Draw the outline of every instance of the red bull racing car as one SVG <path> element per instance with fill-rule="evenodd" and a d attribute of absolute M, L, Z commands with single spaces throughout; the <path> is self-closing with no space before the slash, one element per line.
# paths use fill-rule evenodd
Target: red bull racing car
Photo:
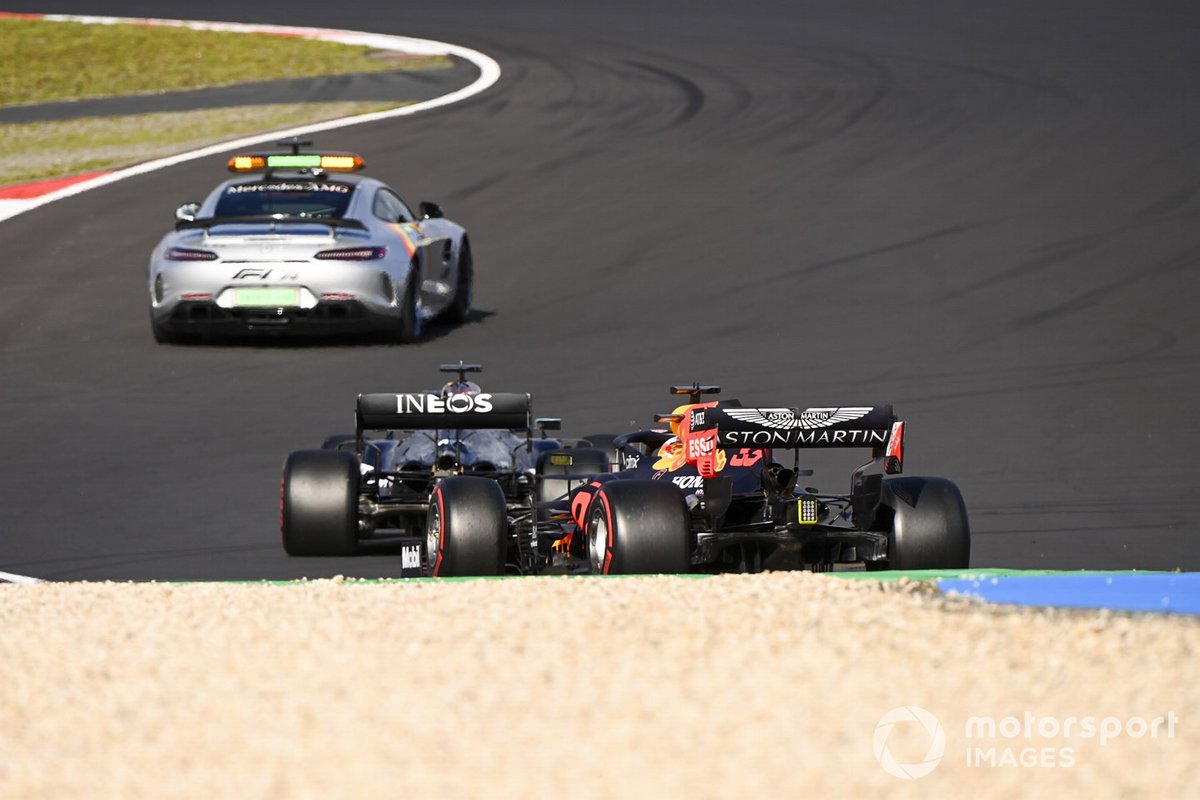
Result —
<path fill-rule="evenodd" d="M 689 402 L 655 419 L 668 424 L 668 430 L 645 430 L 614 437 L 611 447 L 621 471 L 596 477 L 569 493 L 568 551 L 593 573 L 755 572 L 768 569 L 836 570 L 954 568 L 969 565 L 969 524 L 962 496 L 955 484 L 942 478 L 894 477 L 902 472 L 905 424 L 894 416 L 891 406 L 747 407 L 735 400 L 701 403 L 703 395 L 720 393 L 718 386 L 672 386 L 672 393 L 689 396 Z M 853 471 L 848 493 L 828 493 L 798 485 L 811 471 L 800 469 L 800 451 L 811 448 L 854 448 L 870 450 L 870 459 Z M 791 451 L 790 466 L 779 455 Z"/>

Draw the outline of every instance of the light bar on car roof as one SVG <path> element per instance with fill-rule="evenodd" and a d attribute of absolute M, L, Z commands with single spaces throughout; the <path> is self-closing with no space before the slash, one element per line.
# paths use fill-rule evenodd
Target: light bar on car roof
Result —
<path fill-rule="evenodd" d="M 239 173 L 263 171 L 277 169 L 317 169 L 328 171 L 350 172 L 362 169 L 366 165 L 361 156 L 354 154 L 337 154 L 298 153 L 294 154 L 235 155 L 228 161 L 228 169 L 232 172 Z"/>

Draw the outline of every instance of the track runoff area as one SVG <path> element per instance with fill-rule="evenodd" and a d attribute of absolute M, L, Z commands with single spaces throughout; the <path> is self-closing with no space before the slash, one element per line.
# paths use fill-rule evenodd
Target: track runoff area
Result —
<path fill-rule="evenodd" d="M 227 151 L 354 125 L 407 116 L 458 102 L 483 92 L 500 79 L 500 68 L 497 62 L 485 54 L 460 46 L 431 40 L 347 30 L 226 22 L 80 15 L 34 14 L 0 12 L 0 17 L 34 19 L 104 25 L 131 24 L 152 27 L 182 27 L 191 29 L 297 37 L 420 55 L 442 55 L 458 57 L 473 64 L 480 72 L 479 77 L 466 87 L 433 99 L 387 110 L 327 121 L 219 143 L 203 148 L 139 164 L 125 169 L 94 172 L 0 188 L 0 222 L 31 209 L 135 176 L 157 171 L 188 161 L 221 154 Z"/>
<path fill-rule="evenodd" d="M 863 581 L 925 583 L 945 594 L 1001 605 L 1053 608 L 1106 610 L 1135 613 L 1155 613 L 1200 616 L 1200 573 L 1116 571 L 1054 571 L 978 569 L 974 570 L 931 570 L 828 573 L 831 579 Z M 334 579 L 335 581 L 361 585 L 407 583 L 442 583 L 509 580 L 540 580 L 536 577 L 506 576 L 497 578 L 479 577 L 381 579 Z M 0 583 L 29 584 L 43 583 L 42 579 L 0 571 Z M 241 585 L 301 585 L 310 582 L 305 580 L 230 581 Z M 620 579 L 635 576 L 578 576 L 578 579 Z M 670 576 L 700 579 L 713 577 L 707 573 Z"/>
<path fill-rule="evenodd" d="M 500 77 L 499 63 L 483 53 L 443 42 L 346 30 L 206 21 L 49 14 L 4 15 L 92 24 L 130 24 L 294 36 L 418 54 L 458 56 L 474 64 L 481 71 L 478 79 L 465 88 L 418 104 L 234 140 L 119 170 L 91 173 L 0 188 L 0 222 L 36 207 L 138 175 L 164 169 L 184 162 L 274 140 L 409 115 L 459 102 L 489 89 Z M 1093 572 L 1033 571 L 982 569 L 962 571 L 935 571 L 835 573 L 837 578 L 884 581 L 924 581 L 946 593 L 998 604 L 1200 615 L 1200 573 Z M 0 571 L 0 582 L 30 584 L 42 582 L 37 578 Z M 379 583 L 388 581 L 353 581 L 357 583 Z"/>

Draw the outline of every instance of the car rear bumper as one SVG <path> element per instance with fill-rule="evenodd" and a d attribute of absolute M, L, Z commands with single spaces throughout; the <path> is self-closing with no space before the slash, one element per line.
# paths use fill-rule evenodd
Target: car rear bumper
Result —
<path fill-rule="evenodd" d="M 173 334 L 218 336 L 261 335 L 288 335 L 357 334 L 387 331 L 397 325 L 399 308 L 396 315 L 381 313 L 356 300 L 326 300 L 309 309 L 297 308 L 223 308 L 210 301 L 180 301 L 173 306 L 170 312 L 162 316 L 155 315 L 155 325 Z"/>

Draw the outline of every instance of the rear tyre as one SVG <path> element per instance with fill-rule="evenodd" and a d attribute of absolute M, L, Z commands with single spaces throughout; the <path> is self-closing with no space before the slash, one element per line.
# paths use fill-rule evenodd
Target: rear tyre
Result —
<path fill-rule="evenodd" d="M 674 485 L 668 482 L 619 480 L 605 483 L 593 499 L 588 517 L 587 534 L 589 568 L 593 574 L 630 574 L 685 573 L 690 569 L 690 522 L 682 496 Z"/>
<path fill-rule="evenodd" d="M 473 290 L 473 261 L 469 241 L 464 238 L 460 248 L 457 279 L 454 299 L 444 314 L 444 320 L 456 324 L 461 324 L 467 320 L 472 306 Z"/>
<path fill-rule="evenodd" d="M 504 494 L 497 481 L 485 478 L 460 476 L 448 478 L 438 483 L 431 499 L 426 526 L 427 560 L 430 576 L 439 577 L 502 575 L 504 571 L 508 526 Z"/>
<path fill-rule="evenodd" d="M 284 549 L 291 556 L 344 556 L 356 554 L 358 544 L 358 520 L 359 464 L 354 454 L 335 450 L 294 451 L 285 461 L 281 492 L 281 530 Z"/>
<path fill-rule="evenodd" d="M 403 296 L 400 300 L 401 310 L 401 316 L 397 322 L 394 334 L 396 341 L 406 344 L 418 342 L 421 338 L 423 330 L 423 326 L 418 307 L 418 289 L 416 277 L 418 267 L 414 262 Z"/>
<path fill-rule="evenodd" d="M 957 486 L 948 479 L 913 477 L 889 479 L 883 482 L 881 510 L 886 516 L 890 511 L 891 520 L 888 528 L 888 568 L 901 570 L 966 568 L 969 564 L 970 546 L 969 524 L 964 502 Z"/>
<path fill-rule="evenodd" d="M 160 344 L 179 344 L 184 340 L 182 335 L 160 324 L 151 317 L 151 327 L 153 336 L 156 342 Z"/>

